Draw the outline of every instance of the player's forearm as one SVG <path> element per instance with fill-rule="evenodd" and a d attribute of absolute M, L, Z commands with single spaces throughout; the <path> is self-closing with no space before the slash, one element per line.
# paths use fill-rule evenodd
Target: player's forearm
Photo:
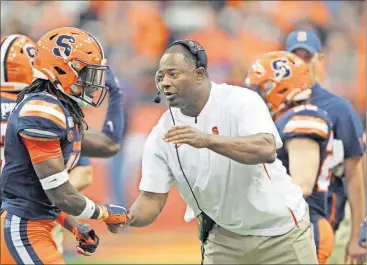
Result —
<path fill-rule="evenodd" d="M 94 212 L 88 219 L 98 219 L 100 212 L 100 207 L 95 203 L 91 201 L 78 192 L 68 181 L 61 187 L 52 190 L 46 191 L 46 193 L 51 202 L 61 210 L 70 215 L 79 217 L 83 213 L 87 206 L 95 209 Z M 87 200 L 89 200 L 89 206 Z"/>
<path fill-rule="evenodd" d="M 217 153 L 232 159 L 240 163 L 249 165 L 265 163 L 274 163 L 276 156 L 276 151 L 274 137 L 270 134 L 256 134 L 256 135 L 240 137 L 231 137 L 216 135 L 209 135 L 207 148 Z"/>
<path fill-rule="evenodd" d="M 91 157 L 110 157 L 115 155 L 119 152 L 120 148 L 120 143 L 115 142 L 115 141 L 107 136 L 103 133 L 93 129 L 89 129 L 84 132 L 84 136 L 82 142 L 82 148 L 81 155 Z"/>
<path fill-rule="evenodd" d="M 167 199 L 168 194 L 159 194 L 147 192 L 141 192 L 137 199 L 129 210 L 129 214 L 132 218 L 132 219 L 129 225 L 136 227 L 142 227 L 147 226 L 154 222 L 159 215 L 163 209 Z"/>
<path fill-rule="evenodd" d="M 362 223 L 365 216 L 365 199 L 363 178 L 361 160 L 360 158 L 350 158 L 345 160 L 345 177 L 347 178 L 348 186 L 348 198 L 350 205 L 351 209 L 352 223 L 351 239 L 356 240 L 358 239 L 360 230 L 360 224 Z"/>

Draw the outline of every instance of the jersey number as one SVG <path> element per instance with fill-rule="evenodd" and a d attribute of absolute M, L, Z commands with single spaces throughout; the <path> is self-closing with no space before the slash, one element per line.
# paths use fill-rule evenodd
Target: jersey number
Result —
<path fill-rule="evenodd" d="M 322 162 L 321 166 L 317 180 L 317 191 L 323 192 L 327 192 L 330 183 L 330 179 L 332 174 L 333 154 L 333 132 L 331 131 L 329 140 L 328 141 L 326 149 L 326 156 Z"/>
<path fill-rule="evenodd" d="M 53 48 L 53 53 L 54 55 L 59 57 L 63 57 L 61 54 L 61 47 L 63 50 L 63 52 L 66 56 L 67 57 L 71 54 L 72 50 L 72 45 L 70 45 L 75 43 L 75 37 L 68 35 L 59 35 L 56 40 L 56 44 L 57 46 Z"/>

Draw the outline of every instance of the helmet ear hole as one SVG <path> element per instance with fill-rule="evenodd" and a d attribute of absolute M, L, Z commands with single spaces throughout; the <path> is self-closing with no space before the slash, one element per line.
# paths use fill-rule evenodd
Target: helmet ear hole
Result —
<path fill-rule="evenodd" d="M 54 34 L 56 35 L 53 35 L 49 38 L 51 42 L 58 34 Z"/>
<path fill-rule="evenodd" d="M 56 67 L 53 68 L 59 73 L 57 74 L 64 75 L 67 73 L 65 71 L 60 68 L 56 66 Z"/>
<path fill-rule="evenodd" d="M 288 88 L 284 88 L 277 93 L 282 95 L 288 91 Z"/>

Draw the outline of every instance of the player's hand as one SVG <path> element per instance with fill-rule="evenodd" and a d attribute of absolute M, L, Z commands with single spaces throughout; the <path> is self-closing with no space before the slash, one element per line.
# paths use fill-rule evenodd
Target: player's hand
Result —
<path fill-rule="evenodd" d="M 134 221 L 134 217 L 132 216 L 131 212 L 128 211 L 127 214 L 127 220 L 125 224 L 120 224 L 122 223 L 116 224 L 107 224 L 108 229 L 111 233 L 118 234 L 122 232 L 125 229 Z"/>
<path fill-rule="evenodd" d="M 74 235 L 75 235 L 78 242 L 78 246 L 76 247 L 77 251 L 77 253 L 86 256 L 91 256 L 95 251 L 99 244 L 99 238 L 96 234 L 94 230 L 90 228 L 88 224 L 78 224 L 78 225 L 74 227 L 72 231 Z"/>
<path fill-rule="evenodd" d="M 357 240 L 350 240 L 347 246 L 345 256 L 345 262 L 351 264 L 364 264 L 366 259 L 366 249 L 362 247 L 358 244 Z"/>
<path fill-rule="evenodd" d="M 123 206 L 110 204 L 107 204 L 103 205 L 98 205 L 101 207 L 102 213 L 101 218 L 98 219 L 101 220 L 108 224 L 125 224 L 127 221 L 127 210 Z"/>
<path fill-rule="evenodd" d="M 193 147 L 198 148 L 204 148 L 208 146 L 209 140 L 209 134 L 207 134 L 196 129 L 190 126 L 175 126 L 172 128 L 164 135 L 163 140 L 167 142 L 170 142 L 176 145 L 187 144 Z"/>

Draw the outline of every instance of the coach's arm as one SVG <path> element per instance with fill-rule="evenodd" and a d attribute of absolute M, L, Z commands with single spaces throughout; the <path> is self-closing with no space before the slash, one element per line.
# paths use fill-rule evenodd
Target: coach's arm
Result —
<path fill-rule="evenodd" d="M 197 148 L 207 148 L 217 153 L 239 162 L 239 163 L 251 165 L 265 163 L 274 163 L 276 156 L 276 147 L 274 137 L 272 134 L 262 133 L 248 136 L 232 137 L 204 133 L 190 126 L 176 126 L 172 128 L 165 134 L 164 139 L 167 142 L 171 142 L 178 145 L 183 144 L 187 144 Z"/>
<path fill-rule="evenodd" d="M 151 192 L 141 191 L 138 197 L 134 203 L 128 211 L 128 220 L 129 218 L 128 225 L 136 227 L 143 227 L 149 225 L 154 222 L 159 215 L 163 209 L 166 203 L 168 197 L 168 193 L 155 193 Z"/>
<path fill-rule="evenodd" d="M 265 163 L 274 163 L 276 156 L 276 150 L 275 141 L 273 135 L 269 134 L 257 134 L 255 135 L 239 137 L 230 137 L 215 135 L 208 135 L 207 140 L 207 148 L 219 154 L 223 155 L 232 159 L 240 163 L 245 164 L 251 165 Z"/>

